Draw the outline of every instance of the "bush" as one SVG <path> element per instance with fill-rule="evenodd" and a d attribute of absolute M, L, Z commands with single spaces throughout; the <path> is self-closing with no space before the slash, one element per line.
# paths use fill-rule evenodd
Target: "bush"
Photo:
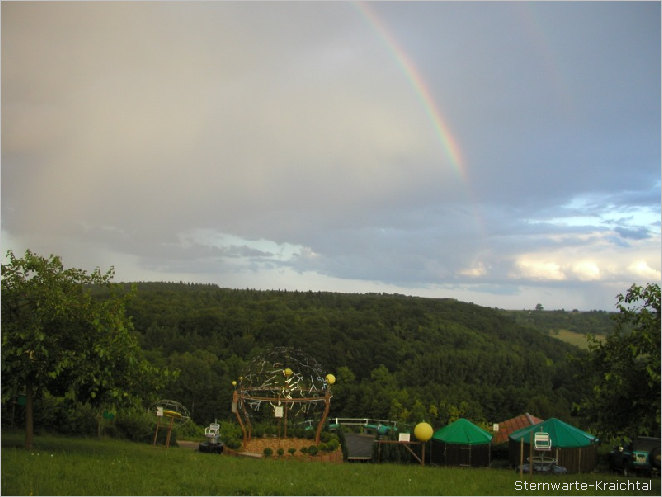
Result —
<path fill-rule="evenodd" d="M 183 423 L 177 427 L 177 432 L 178 438 L 192 440 L 201 439 L 205 438 L 204 432 L 204 428 L 198 425 L 191 420 Z"/>
<path fill-rule="evenodd" d="M 303 447 L 299 449 L 301 453 L 306 454 L 307 454 L 308 450 L 308 448 L 304 447 Z"/>
<path fill-rule="evenodd" d="M 282 457 L 283 456 L 285 451 L 284 452 L 284 448 L 280 447 L 282 448 L 278 448 L 277 451 L 278 455 Z"/>
<path fill-rule="evenodd" d="M 294 456 L 295 452 L 296 452 L 296 448 L 292 447 L 291 446 L 288 450 L 288 453 L 293 456 Z"/>
<path fill-rule="evenodd" d="M 143 409 L 137 408 L 124 410 L 119 412 L 115 419 L 115 427 L 117 431 L 117 436 L 138 442 L 148 443 L 153 442 L 157 419 L 154 415 Z M 157 443 L 165 444 L 165 440 L 167 435 L 167 427 L 166 418 L 162 418 L 159 429 Z M 176 443 L 176 430 L 173 430 L 171 438 L 171 444 Z"/>
<path fill-rule="evenodd" d="M 242 441 L 236 438 L 232 438 L 230 439 L 224 442 L 224 443 L 228 448 L 233 449 L 237 449 L 241 447 L 242 445 Z"/>
<path fill-rule="evenodd" d="M 225 421 L 221 421 L 219 424 L 219 433 L 221 440 L 225 441 L 229 441 L 235 439 L 243 439 L 243 434 L 241 428 L 237 423 Z"/>
<path fill-rule="evenodd" d="M 263 453 L 264 453 L 264 457 L 268 458 L 269 457 L 273 454 L 273 450 L 269 447 L 265 447 Z"/>
<path fill-rule="evenodd" d="M 308 454 L 312 455 L 310 456 L 315 456 L 318 452 L 318 447 L 314 445 L 311 445 L 308 449 Z"/>

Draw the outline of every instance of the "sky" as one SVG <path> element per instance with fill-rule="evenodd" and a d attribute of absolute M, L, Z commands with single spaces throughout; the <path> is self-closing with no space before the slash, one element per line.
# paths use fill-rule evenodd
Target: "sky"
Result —
<path fill-rule="evenodd" d="M 391 293 L 458 300 L 507 309 L 615 310 L 616 296 L 632 285 L 661 281 L 660 2 L 156 2 L 2 2 L 2 123 L 1 206 L 2 252 L 60 254 L 66 267 L 115 269 L 115 281 L 173 281 L 215 283 L 222 287 L 363 293 Z"/>

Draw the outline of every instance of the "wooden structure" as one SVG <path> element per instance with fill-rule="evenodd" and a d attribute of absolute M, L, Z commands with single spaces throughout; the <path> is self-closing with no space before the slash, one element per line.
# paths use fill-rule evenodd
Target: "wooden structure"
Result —
<path fill-rule="evenodd" d="M 568 473 L 591 472 L 597 464 L 597 441 L 596 437 L 564 422 L 555 418 L 548 420 L 512 433 L 509 437 L 509 456 L 510 464 L 516 467 L 519 463 L 522 451 L 526 454 L 535 457 L 533 453 L 535 449 L 535 439 L 536 433 L 548 433 L 551 446 L 547 457 L 555 460 L 555 464 L 566 468 Z"/>
<path fill-rule="evenodd" d="M 275 412 L 279 418 L 281 412 L 285 422 L 285 429 L 284 436 L 287 435 L 287 412 L 293 405 L 305 403 L 309 404 L 324 403 L 324 410 L 316 430 L 315 443 L 319 445 L 322 429 L 330 410 L 331 390 L 331 382 L 327 380 L 326 387 L 323 391 L 315 389 L 308 390 L 308 396 L 292 396 L 293 392 L 278 386 L 241 387 L 236 385 L 233 393 L 232 410 L 235 414 L 242 430 L 243 445 L 244 449 L 252 436 L 252 427 L 248 410 L 246 406 L 250 402 L 264 402 L 276 404 Z M 278 408 L 282 406 L 282 411 Z"/>
<path fill-rule="evenodd" d="M 465 419 L 461 418 L 433 434 L 430 458 L 431 463 L 443 465 L 464 466 L 472 466 L 476 467 L 489 466 L 491 462 L 491 445 L 492 435 Z"/>
<path fill-rule="evenodd" d="M 167 430 L 165 445 L 168 449 L 171 441 L 172 431 L 175 421 L 180 422 L 185 422 L 190 418 L 188 411 L 182 404 L 176 401 L 162 399 L 153 405 L 153 411 L 156 415 L 157 419 L 156 427 L 154 435 L 153 444 L 155 447 L 157 444 L 159 430 L 163 425 Z M 161 420 L 165 420 L 163 424 Z"/>

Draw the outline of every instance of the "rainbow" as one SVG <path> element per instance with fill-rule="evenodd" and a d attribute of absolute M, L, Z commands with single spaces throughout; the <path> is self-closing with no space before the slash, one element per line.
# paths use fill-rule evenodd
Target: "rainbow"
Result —
<path fill-rule="evenodd" d="M 361 2 L 352 3 L 363 17 L 386 45 L 405 75 L 414 90 L 431 122 L 446 155 L 457 172 L 466 184 L 467 178 L 466 169 L 458 143 L 451 132 L 438 107 L 425 81 L 413 62 L 402 48 L 384 23 L 367 3 Z"/>

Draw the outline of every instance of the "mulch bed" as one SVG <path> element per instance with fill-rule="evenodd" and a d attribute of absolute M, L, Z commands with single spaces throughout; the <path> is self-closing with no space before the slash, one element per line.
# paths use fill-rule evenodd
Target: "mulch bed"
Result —
<path fill-rule="evenodd" d="M 272 458 L 283 458 L 314 462 L 330 462 L 339 463 L 343 461 L 342 451 L 340 447 L 331 453 L 320 450 L 314 457 L 303 453 L 299 450 L 304 447 L 308 448 L 314 444 L 314 440 L 297 438 L 287 438 L 283 439 L 270 437 L 266 438 L 252 438 L 247 444 L 245 449 L 241 448 L 235 451 L 230 451 L 240 455 L 246 453 L 263 456 L 264 449 L 268 447 L 272 449 Z M 282 457 L 278 455 L 278 448 L 284 448 L 284 453 Z M 291 448 L 295 448 L 296 452 L 292 455 L 287 451 Z M 225 449 L 229 454 L 230 450 Z"/>

